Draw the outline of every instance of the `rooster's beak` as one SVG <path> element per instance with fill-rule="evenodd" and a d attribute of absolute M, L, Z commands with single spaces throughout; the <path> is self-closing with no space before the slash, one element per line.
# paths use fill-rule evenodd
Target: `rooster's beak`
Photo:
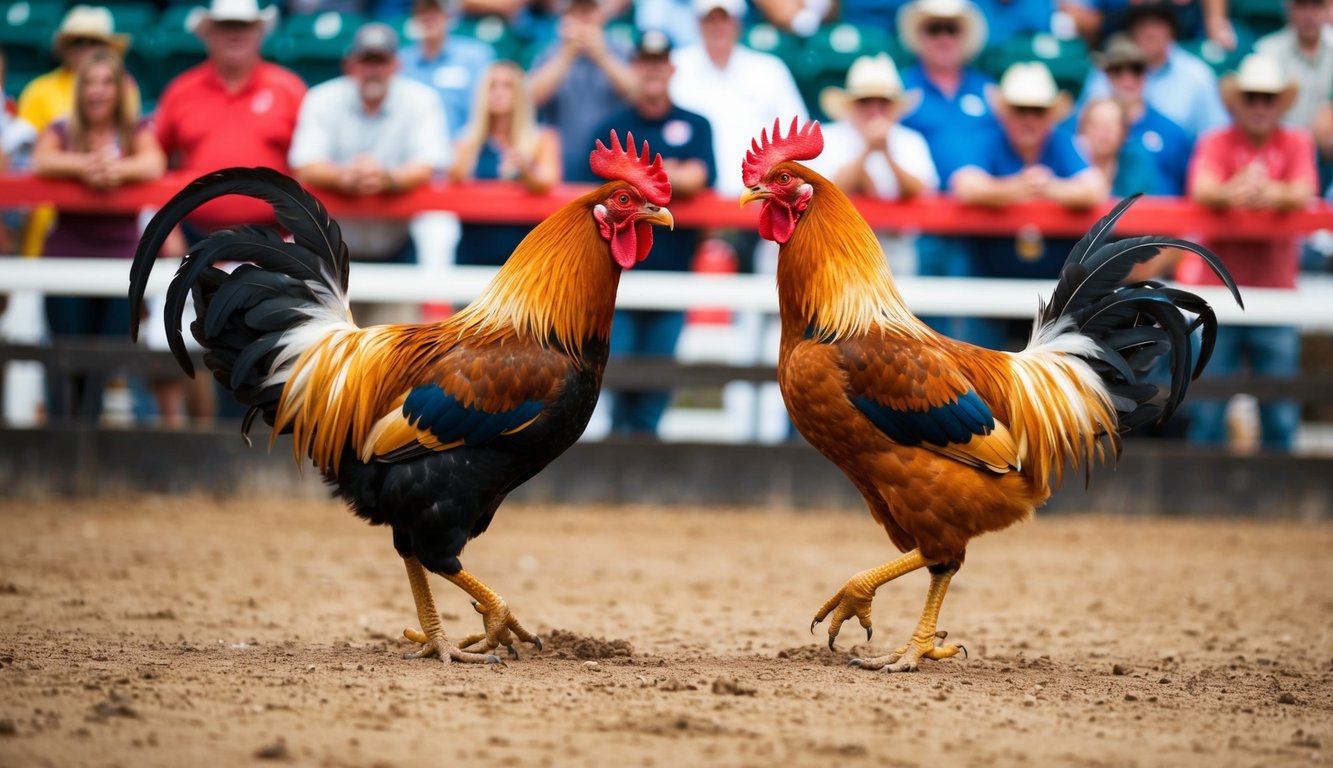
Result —
<path fill-rule="evenodd" d="M 739 203 L 742 208 L 749 203 L 756 200 L 770 199 L 773 193 L 761 186 L 756 186 L 747 189 L 739 198 Z"/>
<path fill-rule="evenodd" d="M 667 208 L 656 206 L 651 204 L 647 204 L 640 210 L 639 214 L 636 218 L 640 221 L 644 221 L 650 223 L 665 226 L 670 229 L 674 229 L 674 219 L 672 214 Z"/>

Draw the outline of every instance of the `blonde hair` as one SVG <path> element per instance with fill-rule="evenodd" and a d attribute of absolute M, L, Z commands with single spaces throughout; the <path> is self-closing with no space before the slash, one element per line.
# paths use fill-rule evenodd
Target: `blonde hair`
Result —
<path fill-rule="evenodd" d="M 512 147 L 526 157 L 531 157 L 537 147 L 539 136 L 535 107 L 524 71 L 517 63 L 509 60 L 496 60 L 479 79 L 474 95 L 470 119 L 459 143 L 460 157 L 469 159 L 474 167 L 463 169 L 470 175 L 475 168 L 475 161 L 491 132 L 491 115 L 488 102 L 492 84 L 498 71 L 506 71 L 514 75 L 516 82 L 510 125 L 509 141 Z"/>
<path fill-rule="evenodd" d="M 119 139 L 122 153 L 128 155 L 132 153 L 134 135 L 139 116 L 137 107 L 129 93 L 129 79 L 122 58 L 112 50 L 96 50 L 89 54 L 76 74 L 74 93 L 74 102 L 68 116 L 68 133 L 71 149 L 87 152 L 91 149 L 88 136 L 89 122 L 85 111 L 83 95 L 87 84 L 88 74 L 95 66 L 110 66 L 116 91 L 113 115 L 116 133 Z"/>

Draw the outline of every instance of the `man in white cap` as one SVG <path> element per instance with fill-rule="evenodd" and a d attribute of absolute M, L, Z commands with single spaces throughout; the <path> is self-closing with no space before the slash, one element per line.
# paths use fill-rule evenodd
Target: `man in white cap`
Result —
<path fill-rule="evenodd" d="M 343 60 L 345 75 L 312 87 L 302 104 L 288 160 L 296 176 L 305 185 L 351 196 L 394 194 L 410 191 L 428 183 L 434 173 L 445 170 L 451 158 L 449 132 L 441 99 L 431 87 L 398 73 L 398 37 L 390 26 L 374 21 L 359 28 Z M 343 237 L 354 260 L 412 264 L 416 259 L 407 219 L 358 219 L 343 222 Z M 368 319 L 366 309 L 358 309 L 357 316 L 375 323 L 418 321 L 415 307 L 379 305 Z"/>
<path fill-rule="evenodd" d="M 215 0 L 195 21 L 194 32 L 205 44 L 207 60 L 179 75 L 166 86 L 154 115 L 159 140 L 173 167 L 196 176 L 230 166 L 265 166 L 286 172 L 288 149 L 306 84 L 294 72 L 262 59 L 259 47 L 276 22 L 276 7 L 260 8 L 255 0 Z M 187 239 L 194 240 L 215 229 L 240 223 L 274 223 L 273 211 L 263 202 L 232 196 L 203 205 L 186 221 Z"/>
<path fill-rule="evenodd" d="M 1190 195 L 1195 201 L 1216 209 L 1290 211 L 1306 206 L 1316 194 L 1317 180 L 1312 139 L 1306 130 L 1281 125 L 1282 116 L 1294 104 L 1298 88 L 1273 58 L 1255 53 L 1242 60 L 1238 72 L 1223 79 L 1220 93 L 1235 122 L 1229 127 L 1204 136 L 1197 144 L 1191 166 Z M 1266 376 L 1296 376 L 1299 372 L 1299 333 L 1295 326 L 1226 326 L 1220 326 L 1212 359 L 1205 375 L 1221 376 L 1238 374 L 1245 359 L 1253 373 Z M 1211 239 L 1205 243 L 1225 262 L 1240 286 L 1294 290 L 1299 266 L 1299 240 L 1292 235 L 1283 235 L 1262 241 Z M 1299 420 L 1299 405 L 1291 400 L 1261 403 L 1262 445 L 1267 450 L 1290 451 Z M 1223 402 L 1191 399 L 1189 434 L 1192 441 L 1210 444 L 1226 443 Z M 1190 254 L 1178 265 L 1177 280 L 1188 285 L 1217 285 L 1216 277 Z"/>
<path fill-rule="evenodd" d="M 949 188 L 965 203 L 999 207 L 1014 203 L 1046 199 L 1074 209 L 1088 209 L 1101 203 L 1109 197 L 1109 182 L 1101 171 L 1089 165 L 1078 151 L 1070 134 L 1054 128 L 1069 112 L 1069 97 L 1059 91 L 1049 70 L 1039 62 L 1019 62 L 1004 71 L 993 105 L 1002 129 L 974 138 L 971 157 L 948 181 Z M 1024 228 L 1016 236 L 979 238 L 975 265 L 980 276 L 1048 279 L 1056 277 L 1075 239 L 1044 239 L 1040 232 Z M 988 324 L 993 331 L 1003 331 L 1002 335 L 982 340 L 989 346 L 1004 346 L 1014 342 L 1013 329 L 994 322 Z M 1017 342 L 1023 343 L 1021 328 Z"/>
<path fill-rule="evenodd" d="M 820 94 L 820 107 L 834 122 L 824 126 L 825 151 L 807 164 L 828 178 L 848 194 L 873 196 L 890 200 L 910 199 L 939 190 L 939 179 L 926 142 L 920 133 L 898 123 L 900 116 L 911 112 L 920 96 L 919 91 L 908 95 L 904 90 L 896 67 L 888 54 L 857 58 L 848 69 L 845 88 L 827 87 Z M 881 233 L 880 240 L 893 271 L 898 274 L 913 274 L 917 271 L 914 244 L 897 235 Z"/>
<path fill-rule="evenodd" d="M 740 46 L 739 42 L 745 8 L 745 0 L 695 0 L 693 7 L 700 29 L 700 43 L 673 50 L 672 57 L 676 70 L 670 86 L 672 101 L 680 107 L 704 116 L 713 127 L 716 167 L 723 170 L 718 176 L 718 192 L 738 197 L 744 190 L 739 174 L 726 171 L 739 167 L 754 135 L 762 128 L 771 128 L 774 118 L 781 118 L 784 126 L 794 117 L 805 119 L 808 113 L 788 66 L 777 57 Z"/>

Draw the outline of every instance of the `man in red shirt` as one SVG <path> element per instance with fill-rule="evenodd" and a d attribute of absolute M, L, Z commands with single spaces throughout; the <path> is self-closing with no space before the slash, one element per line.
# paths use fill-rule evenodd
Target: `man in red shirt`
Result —
<path fill-rule="evenodd" d="M 1306 206 L 1317 192 L 1317 172 L 1312 138 L 1305 129 L 1281 126 L 1280 119 L 1296 98 L 1297 89 L 1276 60 L 1262 54 L 1252 54 L 1243 60 L 1237 73 L 1222 80 L 1222 97 L 1234 120 L 1230 127 L 1205 135 L 1196 146 L 1190 169 L 1189 190 L 1193 200 L 1213 208 L 1288 211 Z M 1295 326 L 1222 326 L 1208 374 L 1223 376 L 1238 373 L 1244 360 L 1256 375 L 1294 377 L 1299 372 L 1299 332 Z M 1299 241 L 1292 235 L 1259 240 L 1221 239 L 1207 243 L 1229 267 L 1239 286 L 1294 289 L 1299 265 Z M 1262 447 L 1272 450 L 1290 450 L 1299 421 L 1299 405 L 1291 400 L 1261 403 Z M 1191 439 L 1203 443 L 1225 443 L 1224 405 L 1220 402 L 1194 401 L 1189 432 Z M 1192 255 L 1181 262 L 1177 277 L 1183 284 L 1216 285 L 1218 280 Z"/>
<path fill-rule="evenodd" d="M 256 0 L 214 0 L 194 29 L 206 46 L 208 60 L 182 73 L 166 87 L 154 115 L 159 139 L 174 168 L 196 176 L 230 166 L 265 166 L 288 172 L 287 157 L 300 105 L 307 87 L 296 73 L 261 59 L 260 45 L 277 20 L 274 5 L 260 9 Z M 241 223 L 274 223 L 271 208 L 257 201 L 230 196 L 205 205 L 186 221 L 199 231 L 186 234 L 196 236 L 219 227 Z"/>

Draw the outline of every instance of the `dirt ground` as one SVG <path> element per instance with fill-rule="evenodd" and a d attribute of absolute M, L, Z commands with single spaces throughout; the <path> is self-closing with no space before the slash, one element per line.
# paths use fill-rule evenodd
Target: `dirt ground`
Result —
<path fill-rule="evenodd" d="M 434 660 L 404 660 L 403 628 L 415 625 L 409 587 L 387 531 L 368 527 L 331 502 L 147 498 L 0 505 L 0 766 L 312 765 L 317 766 L 514 765 L 923 765 L 1303 765 L 1327 762 L 1333 742 L 1333 525 L 1048 517 L 975 541 L 944 606 L 941 623 L 971 656 L 927 663 L 915 674 L 887 675 L 847 667 L 851 654 L 887 653 L 911 632 L 924 596 L 925 574 L 913 574 L 879 590 L 871 646 L 852 622 L 833 655 L 807 629 L 814 610 L 854 572 L 889 558 L 890 546 L 865 514 L 509 507 L 463 557 L 466 565 L 506 596 L 517 617 L 546 637 L 546 649 L 500 666 L 446 665 Z M 444 580 L 432 580 L 452 635 L 480 626 L 464 596 Z"/>

